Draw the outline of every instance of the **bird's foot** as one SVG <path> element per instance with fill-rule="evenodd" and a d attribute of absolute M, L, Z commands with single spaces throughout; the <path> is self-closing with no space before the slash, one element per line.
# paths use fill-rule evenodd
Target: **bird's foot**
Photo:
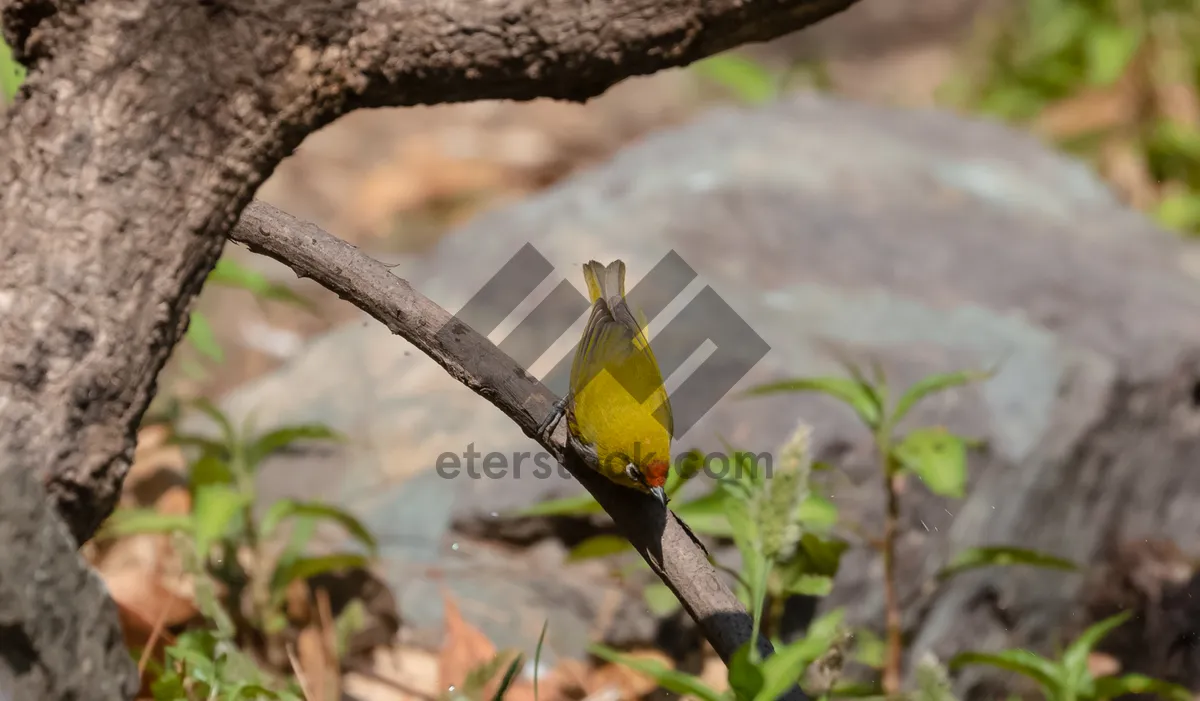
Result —
<path fill-rule="evenodd" d="M 550 412 L 537 428 L 537 436 L 544 441 L 548 442 L 565 414 L 568 401 L 568 397 L 563 397 L 556 400 Z"/>

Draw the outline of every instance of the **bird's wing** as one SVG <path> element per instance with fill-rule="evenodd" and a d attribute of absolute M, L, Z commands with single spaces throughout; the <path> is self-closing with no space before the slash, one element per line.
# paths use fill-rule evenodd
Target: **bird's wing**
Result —
<path fill-rule="evenodd" d="M 576 393 L 601 371 L 607 370 L 624 386 L 632 388 L 653 386 L 652 393 L 659 398 L 660 417 L 669 433 L 674 434 L 673 417 L 658 365 L 641 325 L 635 320 L 624 300 L 619 297 L 611 297 L 594 304 L 583 336 L 577 348 L 570 381 L 572 394 Z"/>

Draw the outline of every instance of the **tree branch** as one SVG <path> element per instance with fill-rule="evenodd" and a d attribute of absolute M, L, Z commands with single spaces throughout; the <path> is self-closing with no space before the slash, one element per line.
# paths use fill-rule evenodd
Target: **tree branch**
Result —
<path fill-rule="evenodd" d="M 672 512 L 664 519 L 664 511 L 652 498 L 614 484 L 589 467 L 565 446 L 566 422 L 562 422 L 549 441 L 537 435 L 537 426 L 550 410 L 557 397 L 496 346 L 393 274 L 386 266 L 311 223 L 304 222 L 259 200 L 250 204 L 230 235 L 231 239 L 287 265 L 301 277 L 311 278 L 366 312 L 433 359 L 454 377 L 510 417 L 528 436 L 540 442 L 595 497 L 621 531 L 702 628 L 707 639 L 726 663 L 737 649 L 752 638 L 751 619 L 732 591 L 723 583 L 701 547 Z M 757 643 L 765 657 L 773 652 L 771 644 L 761 635 Z M 806 698 L 797 687 L 786 698 L 800 700 Z"/>
<path fill-rule="evenodd" d="M 113 508 L 131 457 L 138 423 L 154 392 L 156 378 L 186 327 L 190 305 L 220 253 L 226 234 L 265 177 L 310 133 L 354 107 L 545 97 L 585 100 L 624 78 L 686 63 L 747 41 L 765 40 L 801 28 L 850 5 L 854 0 L 506 0 L 485 3 L 458 0 L 0 0 L 0 16 L 8 42 L 31 71 L 17 101 L 0 119 L 0 456 L 13 468 L 37 473 L 77 541 L 86 540 Z"/>

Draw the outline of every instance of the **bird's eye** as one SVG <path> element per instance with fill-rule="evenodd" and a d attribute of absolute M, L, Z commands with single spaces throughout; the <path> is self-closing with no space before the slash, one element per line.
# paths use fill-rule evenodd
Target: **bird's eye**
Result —
<path fill-rule="evenodd" d="M 643 484 L 645 483 L 645 479 L 636 466 L 632 464 L 627 464 L 625 471 L 628 478 L 638 483 Z"/>

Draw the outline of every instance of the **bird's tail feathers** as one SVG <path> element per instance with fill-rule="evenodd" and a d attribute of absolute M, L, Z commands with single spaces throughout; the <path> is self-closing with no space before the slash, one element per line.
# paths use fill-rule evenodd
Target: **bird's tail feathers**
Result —
<path fill-rule="evenodd" d="M 620 260 L 616 260 L 607 266 L 593 260 L 584 265 L 584 275 L 588 290 L 590 302 L 594 304 L 598 300 L 603 299 L 607 301 L 616 296 L 623 298 L 625 294 L 625 264 Z"/>

